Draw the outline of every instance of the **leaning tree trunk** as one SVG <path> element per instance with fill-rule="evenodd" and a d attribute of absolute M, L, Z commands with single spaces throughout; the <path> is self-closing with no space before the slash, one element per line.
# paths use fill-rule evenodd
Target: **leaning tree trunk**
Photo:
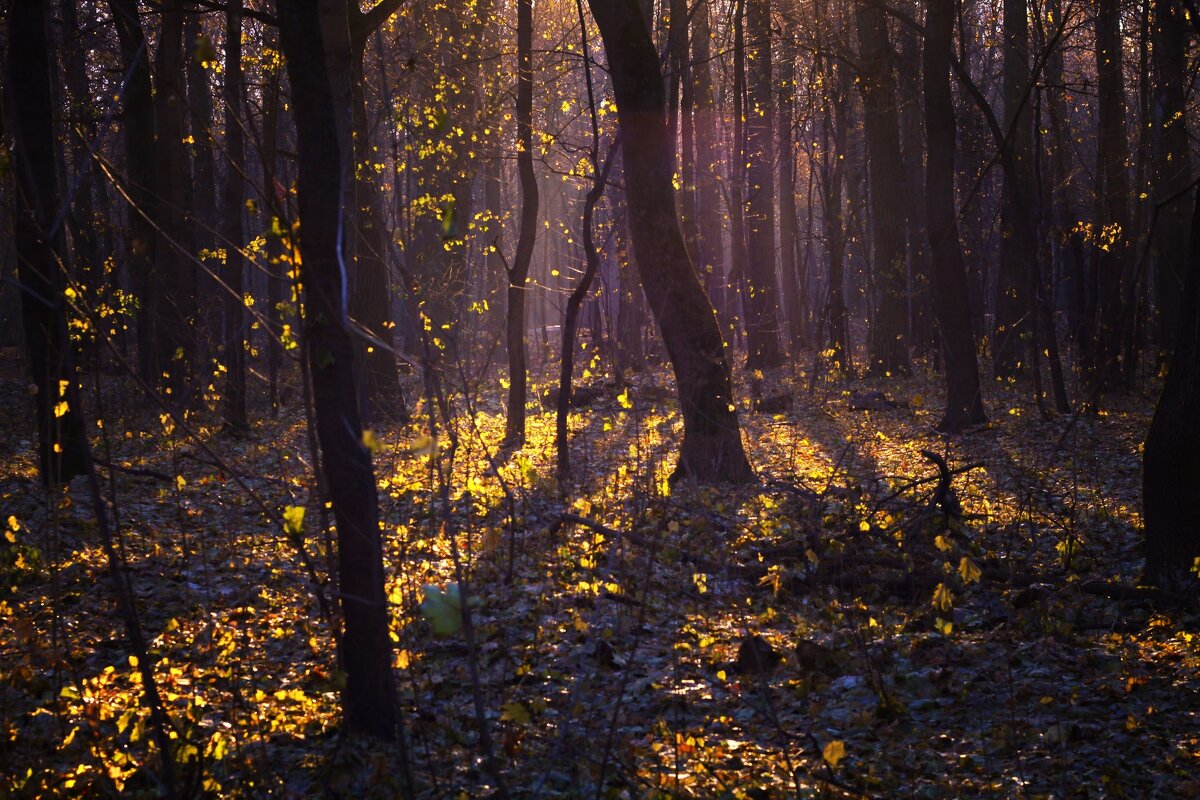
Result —
<path fill-rule="evenodd" d="M 1146 581 L 1167 589 L 1181 589 L 1195 584 L 1197 560 L 1200 556 L 1200 519 L 1191 501 L 1200 482 L 1200 192 L 1198 188 L 1191 226 L 1191 247 L 1180 310 L 1180 320 L 1171 365 L 1145 443 L 1143 474 L 1143 508 L 1145 527 Z"/>
<path fill-rule="evenodd" d="M 589 0 L 604 42 L 616 97 L 626 173 L 630 223 L 642 282 L 674 369 L 685 431 L 674 479 L 687 478 L 706 483 L 725 481 L 748 482 L 755 476 L 743 450 L 729 367 L 715 315 L 688 257 L 675 210 L 665 92 L 655 49 L 636 0 Z"/>
<path fill-rule="evenodd" d="M 12 158 L 16 181 L 15 243 L 23 325 L 30 366 L 36 414 L 40 475 L 47 486 L 59 485 L 87 472 L 89 456 L 65 315 L 66 275 L 61 261 L 61 231 L 54 225 L 59 208 L 54 152 L 53 111 L 46 3 L 25 0 L 14 4 L 9 13 L 8 26 L 9 33 L 6 87 L 11 118 L 7 121 L 13 137 Z"/>
<path fill-rule="evenodd" d="M 322 463 L 337 528 L 339 584 L 344 625 L 338 651 L 346 679 L 342 700 L 348 729 L 387 740 L 395 735 L 395 701 L 376 487 L 370 455 L 363 445 L 354 362 L 356 346 L 345 310 L 345 267 L 341 255 L 343 175 L 331 86 L 325 56 L 318 0 L 291 0 L 278 6 L 282 46 L 290 79 L 297 136 L 301 271 L 304 293 L 304 324 Z"/>
<path fill-rule="evenodd" d="M 885 12 L 867 0 L 860 0 L 857 17 L 863 72 L 862 89 L 871 196 L 872 242 L 877 295 L 874 323 L 871 327 L 869 343 L 870 372 L 875 375 L 908 374 L 910 365 L 906 336 L 907 306 L 907 279 L 905 241 L 904 185 L 895 85 Z"/>
<path fill-rule="evenodd" d="M 525 408 L 527 388 L 527 369 L 525 303 L 527 281 L 535 243 L 538 208 L 538 186 L 533 163 L 532 140 L 532 45 L 533 27 L 532 14 L 533 0 L 518 0 L 517 50 L 518 66 L 518 82 L 516 104 L 518 170 L 522 196 L 522 207 L 517 247 L 512 266 L 508 270 L 507 322 L 506 337 L 509 366 L 509 387 L 505 441 L 514 445 L 523 444 L 525 437 Z"/>
<path fill-rule="evenodd" d="M 950 81 L 950 60 L 957 0 L 930 0 L 927 9 L 923 58 L 923 80 L 927 142 L 926 183 L 926 204 L 929 241 L 933 264 L 933 283 L 935 311 L 941 336 L 941 350 L 944 355 L 947 396 L 945 412 L 938 427 L 941 431 L 956 432 L 970 425 L 987 422 L 982 402 L 978 366 L 970 317 L 965 266 L 960 246 L 954 186 L 955 120 Z"/>

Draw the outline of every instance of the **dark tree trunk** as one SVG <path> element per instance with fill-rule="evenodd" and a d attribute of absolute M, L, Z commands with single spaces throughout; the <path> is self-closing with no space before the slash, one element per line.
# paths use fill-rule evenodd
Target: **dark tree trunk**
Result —
<path fill-rule="evenodd" d="M 59 205 L 54 154 L 53 101 L 46 1 L 27 0 L 13 4 L 8 13 L 8 42 L 6 88 L 11 116 L 7 123 L 13 137 L 12 154 L 16 185 L 15 244 L 23 329 L 30 366 L 36 413 L 40 475 L 44 484 L 55 487 L 87 472 L 89 455 L 66 320 L 66 274 L 60 260 L 63 253 L 60 229 L 54 228 Z"/>
<path fill-rule="evenodd" d="M 1004 129 L 999 143 L 1005 168 L 1001 204 L 1000 266 L 996 288 L 996 321 L 994 333 L 993 368 L 996 378 L 1009 378 L 1023 372 L 1026 365 L 1026 346 L 1037 346 L 1023 340 L 1031 328 L 1029 286 L 1029 262 L 1031 256 L 1036 257 L 1036 246 L 1030 241 L 1029 206 L 1032 201 L 1032 136 L 1029 93 L 1028 13 L 1025 0 L 1005 0 L 1003 8 L 1004 24 Z"/>
<path fill-rule="evenodd" d="M 1129 154 L 1124 83 L 1119 0 L 1099 0 L 1095 21 L 1099 125 L 1097 143 L 1099 198 L 1099 215 L 1097 229 L 1100 245 L 1097 262 L 1100 306 L 1097 340 L 1097 368 L 1095 390 L 1119 386 L 1121 375 L 1121 338 L 1126 311 L 1124 299 L 1130 256 L 1129 180 L 1128 173 Z"/>
<path fill-rule="evenodd" d="M 375 179 L 376 173 L 366 103 L 364 64 L 367 42 L 375 26 L 351 3 L 350 78 L 354 208 L 349 212 L 356 234 L 355 271 L 351 284 L 350 310 L 355 322 L 365 330 L 358 338 L 363 396 L 361 406 L 365 422 L 393 422 L 407 418 L 407 409 L 401 386 L 394 347 L 393 324 L 391 317 L 391 284 L 388 266 L 389 236 L 382 220 L 380 192 Z"/>
<path fill-rule="evenodd" d="M 186 217 L 186 177 L 189 173 L 187 154 L 183 144 L 183 123 L 186 107 L 184 87 L 185 67 L 183 55 L 183 0 L 164 0 L 161 7 L 162 22 L 155 62 L 155 92 L 154 105 L 156 130 L 154 169 L 160 206 L 158 234 L 152 280 L 163 288 L 153 297 L 154 335 L 156 383 L 164 388 L 173 403 L 187 403 L 185 392 L 192 380 L 194 353 L 193 326 L 196 314 L 195 268 L 182 250 L 192 241 Z"/>
<path fill-rule="evenodd" d="M 1186 188 L 1191 178 L 1190 152 L 1186 122 L 1187 78 L 1187 30 L 1182 2 L 1178 0 L 1152 0 L 1153 94 L 1149 121 L 1152 159 L 1152 193 L 1155 204 L 1161 204 L 1152 243 L 1153 267 L 1157 293 L 1160 362 L 1165 363 L 1174 346 L 1175 332 L 1179 325 L 1179 308 L 1185 270 L 1188 232 Z"/>
<path fill-rule="evenodd" d="M 304 286 L 304 325 L 323 468 L 337 527 L 339 586 L 344 625 L 338 653 L 346 678 L 342 701 L 348 729 L 387 740 L 395 735 L 395 703 L 376 487 L 369 451 L 363 446 L 354 363 L 356 346 L 344 308 L 345 267 L 340 250 L 344 175 L 317 0 L 291 0 L 278 6 L 282 48 L 287 62 L 298 141 L 301 276 Z"/>
<path fill-rule="evenodd" d="M 910 365 L 906 336 L 907 300 L 903 161 L 901 155 L 895 83 L 885 13 L 880 6 L 861 0 L 856 13 L 863 71 L 861 84 L 871 192 L 872 245 L 877 298 L 869 342 L 870 370 L 875 376 L 908 374 Z"/>
<path fill-rule="evenodd" d="M 223 338 L 224 362 L 227 372 L 224 401 L 225 423 L 230 430 L 237 432 L 248 430 L 246 403 L 246 367 L 244 283 L 244 260 L 242 254 L 244 240 L 242 220 L 244 192 L 245 159 L 242 108 L 242 16 L 240 7 L 233 4 L 227 13 L 226 26 L 224 82 L 225 126 L 225 145 L 228 167 L 222 202 L 223 236 L 227 242 L 227 254 L 222 274 L 225 286 L 221 296 L 225 305 Z"/>
<path fill-rule="evenodd" d="M 96 299 L 105 296 L 104 252 L 101 248 L 100 231 L 106 229 L 97 213 L 93 195 L 95 185 L 92 179 L 91 155 L 87 148 L 95 136 L 96 125 L 89 121 L 80 123 L 78 134 L 69 131 L 66 136 L 71 142 L 70 150 L 74 171 L 79 175 L 80 183 L 75 194 L 70 216 L 74 263 L 79 279 Z M 79 24 L 78 9 L 79 0 L 65 0 L 61 5 L 64 38 L 75 37 L 63 50 L 65 83 L 69 93 L 71 118 L 87 119 L 92 103 L 86 64 L 86 47 L 82 38 L 84 33 Z"/>
<path fill-rule="evenodd" d="M 747 336 L 747 366 L 752 369 L 763 369 L 778 366 L 783 360 L 780 337 L 776 260 L 775 230 L 773 114 L 775 102 L 772 84 L 771 23 L 770 0 L 748 0 L 746 12 L 747 58 L 750 62 L 746 112 L 747 214 L 746 218 L 748 259 L 743 298 Z"/>
<path fill-rule="evenodd" d="M 525 303 L 526 286 L 535 243 L 539 196 L 536 176 L 534 171 L 532 145 L 532 74 L 533 0 L 518 0 L 517 42 L 518 78 L 516 109 L 518 170 L 522 196 L 522 207 L 516 254 L 509 270 L 508 307 L 506 336 L 509 364 L 509 386 L 505 441 L 515 446 L 525 441 L 525 408 L 527 389 L 527 371 Z"/>
<path fill-rule="evenodd" d="M 930 0 L 927 7 L 923 64 L 927 157 L 925 181 L 929 244 L 933 262 L 933 287 L 935 310 L 941 335 L 941 351 L 944 356 L 947 393 L 946 410 L 938 426 L 941 431 L 956 432 L 968 426 L 987 422 L 982 402 L 975 344 L 970 318 L 965 267 L 960 246 L 954 186 L 955 140 L 956 126 L 950 82 L 950 60 L 957 0 Z"/>
<path fill-rule="evenodd" d="M 778 143 L 780 254 L 780 276 L 783 288 L 782 294 L 785 305 L 788 338 L 793 355 L 805 343 L 805 324 L 807 315 L 801 290 L 802 278 L 800 272 L 798 254 L 799 223 L 795 196 L 796 186 L 796 164 L 794 123 L 796 90 L 795 50 L 790 41 L 783 45 L 783 56 L 778 71 L 777 129 Z"/>
<path fill-rule="evenodd" d="M 728 162 L 730 251 L 729 296 L 726 312 L 731 319 L 730 333 L 735 334 L 739 330 L 746 331 L 749 315 L 745 288 L 748 278 L 748 258 L 746 228 L 747 211 L 745 201 L 747 146 L 745 135 L 746 90 L 745 45 L 744 19 L 745 15 L 745 0 L 734 0 L 734 78 L 731 113 L 733 118 L 732 135 Z"/>
<path fill-rule="evenodd" d="M 1167 589 L 1176 590 L 1195 585 L 1197 560 L 1200 556 L 1200 519 L 1192 501 L 1200 481 L 1200 193 L 1197 189 L 1191 225 L 1191 245 L 1180 308 L 1180 324 L 1177 329 L 1176 346 L 1166 380 L 1145 443 L 1143 477 L 1143 508 L 1145 525 L 1146 581 Z"/>
<path fill-rule="evenodd" d="M 924 184 L 925 145 L 926 141 L 921 103 L 922 87 L 921 55 L 921 33 L 905 24 L 897 27 L 897 86 L 905 184 L 914 195 Z M 906 232 L 908 245 L 908 331 L 910 342 L 919 352 L 926 353 L 938 345 L 934 328 L 935 308 L 931 293 L 931 261 L 925 203 L 905 203 Z M 905 2 L 900 6 L 911 13 L 918 2 Z"/>
<path fill-rule="evenodd" d="M 217 234 L 218 206 L 214 164 L 212 87 L 205 59 L 217 57 L 204 28 L 199 6 L 190 1 L 185 10 L 183 40 L 186 80 L 190 152 L 186 150 L 192 169 L 190 183 L 184 188 L 191 254 L 203 262 L 207 268 L 196 268 L 197 319 L 201 335 L 196 343 L 208 345 L 210 336 L 214 345 L 223 338 L 218 321 L 222 295 L 218 282 L 223 271 L 218 260 L 210 252 L 219 246 L 227 248 L 232 245 Z M 184 256 L 187 269 L 193 269 L 190 258 Z"/>
<path fill-rule="evenodd" d="M 124 130 L 125 169 L 128 181 L 127 190 L 131 204 L 127 214 L 128 240 L 126 249 L 133 286 L 140 304 L 137 313 L 138 369 L 140 378 L 155 385 L 159 380 L 156 358 L 156 309 L 160 304 L 161 284 L 153 278 L 157 240 L 155 226 L 158 215 L 158 186 L 155 165 L 155 125 L 150 58 L 136 0 L 108 0 L 119 40 L 123 73 L 130 75 L 122 103 Z"/>
<path fill-rule="evenodd" d="M 591 0 L 591 7 L 605 45 L 616 98 L 626 174 L 630 221 L 641 279 L 674 369 L 685 432 L 674 479 L 686 478 L 706 483 L 753 480 L 754 474 L 743 450 L 729 368 L 716 318 L 686 252 L 674 206 L 666 102 L 657 56 L 636 0 Z"/>
<path fill-rule="evenodd" d="M 725 266 L 723 232 L 725 225 L 720 212 L 721 203 L 719 151 L 717 137 L 717 112 L 712 83 L 709 12 L 707 3 L 701 3 L 693 13 L 692 58 L 690 73 L 693 83 L 693 119 L 696 169 L 694 179 L 698 228 L 697 235 L 697 266 L 710 299 L 722 319 L 729 316 L 729 310 L 725 307 L 727 278 Z"/>
<path fill-rule="evenodd" d="M 826 67 L 825 81 L 829 86 L 822 121 L 822 211 L 827 249 L 829 286 L 825 314 L 828 337 L 821 343 L 832 351 L 830 360 L 835 370 L 845 373 L 852 371 L 845 293 L 845 274 L 846 238 L 843 208 L 843 193 L 848 117 L 849 69 L 843 65 Z"/>

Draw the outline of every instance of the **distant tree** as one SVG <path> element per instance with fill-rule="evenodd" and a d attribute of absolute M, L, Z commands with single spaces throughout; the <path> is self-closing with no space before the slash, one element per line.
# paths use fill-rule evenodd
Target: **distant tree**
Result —
<path fill-rule="evenodd" d="M 868 0 L 858 0 L 857 20 L 862 66 L 861 85 L 871 193 L 872 247 L 877 298 L 869 342 L 870 372 L 877 375 L 908 374 L 910 367 L 906 330 L 907 312 L 907 276 L 905 239 L 904 182 L 894 70 L 888 36 L 887 17 L 882 7 Z"/>
<path fill-rule="evenodd" d="M 320 15 L 321 0 L 291 0 L 277 4 L 281 41 L 291 87 L 298 146 L 298 193 L 304 328 L 322 462 L 337 529 L 339 585 L 344 626 L 339 645 L 340 664 L 347 676 L 342 701 L 348 729 L 387 740 L 395 736 L 395 700 L 376 485 L 369 451 L 363 444 L 357 379 L 354 366 L 356 345 L 346 312 L 345 273 L 341 237 L 344 172 Z"/>
<path fill-rule="evenodd" d="M 508 272 L 506 339 L 509 364 L 509 383 L 505 441 L 516 446 L 525 440 L 525 409 L 527 385 L 525 298 L 527 281 L 535 243 L 538 209 L 538 185 L 533 163 L 532 126 L 532 99 L 533 89 L 532 68 L 533 0 L 517 0 L 517 85 L 516 108 L 517 138 L 517 162 L 522 200 L 516 253 Z"/>
<path fill-rule="evenodd" d="M 641 280 L 675 372 L 684 432 L 679 461 L 673 477 L 706 482 L 747 482 L 755 476 L 744 453 L 729 368 L 715 314 L 689 260 L 676 213 L 665 92 L 658 57 L 637 0 L 589 0 L 604 43 L 617 103 L 631 229 Z"/>
<path fill-rule="evenodd" d="M 246 405 L 246 376 L 244 284 L 245 262 L 242 252 L 244 241 L 242 218 L 246 167 L 243 128 L 242 15 L 240 5 L 232 3 L 226 15 L 224 82 L 225 150 L 228 163 L 228 170 L 221 202 L 223 237 L 227 241 L 225 262 L 221 274 L 225 286 L 222 295 L 224 307 L 223 354 L 227 375 L 224 392 L 225 425 L 232 431 L 239 432 L 249 429 Z"/>
<path fill-rule="evenodd" d="M 753 370 L 778 366 L 783 360 L 783 351 L 780 344 L 780 316 L 777 284 L 775 226 L 775 155 L 773 124 L 775 106 L 772 80 L 771 23 L 770 0 L 746 0 L 746 55 L 748 59 L 746 113 L 747 213 L 746 217 L 748 258 L 743 293 L 743 307 L 746 318 L 747 366 Z"/>
<path fill-rule="evenodd" d="M 15 243 L 23 325 L 36 412 L 40 474 L 45 485 L 57 486 L 87 472 L 90 460 L 66 319 L 66 277 L 54 149 L 52 76 L 47 25 L 47 0 L 29 0 L 11 5 L 7 19 L 9 35 L 5 82 L 10 116 L 5 122 L 12 134 L 12 156 L 16 182 Z"/>
<path fill-rule="evenodd" d="M 933 263 L 933 295 L 945 364 L 947 395 L 946 408 L 938 427 L 942 431 L 955 432 L 967 426 L 987 422 L 982 400 L 974 337 L 971 325 L 965 268 L 960 243 L 954 187 L 955 140 L 956 128 L 950 81 L 950 65 L 957 0 L 930 0 L 927 6 L 923 55 L 923 85 L 927 147 L 925 182 L 929 245 Z"/>

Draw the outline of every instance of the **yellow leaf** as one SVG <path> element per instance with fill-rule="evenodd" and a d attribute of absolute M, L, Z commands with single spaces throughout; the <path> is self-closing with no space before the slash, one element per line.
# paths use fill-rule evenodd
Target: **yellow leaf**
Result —
<path fill-rule="evenodd" d="M 953 597 L 951 592 L 945 584 L 939 583 L 935 590 L 932 601 L 932 605 L 939 610 L 944 611 L 950 611 L 953 607 Z"/>
<path fill-rule="evenodd" d="M 519 702 L 510 702 L 502 706 L 501 720 L 513 722 L 519 724 L 524 724 L 529 722 L 531 718 L 530 712 L 525 705 Z"/>
<path fill-rule="evenodd" d="M 961 560 L 958 570 L 960 576 L 965 584 L 970 584 L 980 580 L 982 573 L 980 568 L 968 557 L 964 556 Z"/>
<path fill-rule="evenodd" d="M 304 506 L 286 506 L 283 511 L 283 525 L 285 534 L 292 536 L 298 536 L 303 533 L 305 512 L 306 510 Z"/>
<path fill-rule="evenodd" d="M 363 430 L 361 440 L 363 445 L 373 454 L 378 453 L 382 446 L 372 429 Z"/>
<path fill-rule="evenodd" d="M 625 388 L 617 398 L 619 405 L 623 408 L 628 409 L 632 408 L 632 402 L 629 396 L 628 388 Z"/>
<path fill-rule="evenodd" d="M 836 768 L 845 755 L 845 744 L 843 740 L 833 740 L 824 746 L 822 753 L 823 759 L 832 767 Z"/>
<path fill-rule="evenodd" d="M 935 621 L 935 628 L 944 636 L 949 636 L 953 629 L 953 623 L 938 617 Z"/>
<path fill-rule="evenodd" d="M 860 532 L 869 532 L 871 527 L 869 521 L 864 520 L 859 523 L 858 528 Z"/>
<path fill-rule="evenodd" d="M 54 415 L 56 418 L 60 418 L 66 414 L 69 410 L 69 406 L 68 402 L 64 400 L 57 403 L 54 408 Z"/>
<path fill-rule="evenodd" d="M 940 551 L 945 552 L 953 549 L 954 547 L 953 543 L 941 535 L 935 536 L 935 545 Z"/>
<path fill-rule="evenodd" d="M 177 489 L 181 490 L 185 487 L 187 482 L 182 475 L 177 475 L 176 480 Z"/>

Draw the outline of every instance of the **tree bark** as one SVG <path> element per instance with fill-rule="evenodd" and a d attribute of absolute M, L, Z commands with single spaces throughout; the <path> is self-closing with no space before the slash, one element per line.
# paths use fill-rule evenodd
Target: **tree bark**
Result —
<path fill-rule="evenodd" d="M 773 112 L 775 104 L 772 84 L 771 21 L 770 0 L 747 0 L 746 15 L 747 55 L 750 65 L 747 76 L 746 139 L 747 186 L 748 198 L 746 219 L 748 260 L 743 298 L 747 336 L 747 367 L 755 370 L 775 367 L 782 363 L 777 282 L 775 232 Z"/>
<path fill-rule="evenodd" d="M 872 246 L 877 297 L 874 322 L 871 327 L 869 343 L 870 372 L 878 376 L 908 374 L 910 367 L 908 344 L 906 340 L 907 298 L 903 162 L 901 154 L 895 84 L 885 13 L 880 7 L 866 0 L 861 0 L 856 12 L 863 70 L 861 86 L 864 106 L 864 123 L 868 155 L 868 171 L 871 187 Z"/>
<path fill-rule="evenodd" d="M 342 699 L 348 729 L 386 740 L 395 736 L 395 703 L 376 485 L 369 451 L 363 446 L 354 363 L 356 346 L 345 310 L 345 266 L 341 253 L 343 170 L 318 0 L 291 0 L 278 6 L 282 46 L 290 80 L 298 142 L 298 195 L 300 226 L 301 276 L 304 286 L 304 323 L 322 462 L 337 529 L 339 585 L 344 624 L 338 655 L 347 679 Z"/>
<path fill-rule="evenodd" d="M 1174 347 L 1175 332 L 1178 328 L 1188 238 L 1186 194 L 1180 196 L 1191 178 L 1190 152 L 1186 122 L 1187 72 L 1187 29 L 1182 1 L 1178 0 L 1152 0 L 1153 80 L 1150 123 L 1152 166 L 1152 193 L 1155 204 L 1160 206 L 1152 246 L 1153 267 L 1157 293 L 1160 363 L 1165 364 Z"/>
<path fill-rule="evenodd" d="M 688 478 L 702 483 L 753 481 L 754 474 L 743 450 L 729 367 L 715 316 L 688 257 L 675 210 L 665 94 L 655 49 L 636 0 L 589 0 L 604 42 L 616 97 L 626 173 L 631 226 L 642 283 L 674 368 L 685 435 L 673 479 Z"/>
<path fill-rule="evenodd" d="M 233 432 L 249 430 L 246 405 L 246 367 L 244 283 L 245 262 L 242 253 L 244 238 L 242 220 L 246 163 L 245 159 L 242 108 L 242 16 L 240 7 L 231 3 L 226 19 L 224 94 L 225 149 L 229 166 L 222 199 L 223 235 L 227 241 L 227 253 L 222 274 L 225 287 L 221 295 L 225 309 L 223 337 L 224 360 L 227 371 L 224 398 L 225 425 Z"/>
<path fill-rule="evenodd" d="M 89 455 L 72 352 L 66 324 L 66 271 L 62 261 L 61 228 L 55 226 L 59 203 L 54 153 L 52 80 L 45 0 L 29 0 L 11 5 L 8 15 L 7 75 L 5 83 L 11 115 L 8 125 L 13 135 L 12 156 L 16 182 L 15 245 L 23 327 L 34 393 L 40 475 L 45 486 L 55 487 L 87 472 Z"/>
<path fill-rule="evenodd" d="M 509 386 L 505 441 L 515 446 L 525 441 L 525 408 L 527 389 L 527 368 L 525 306 L 526 286 L 535 243 L 539 196 L 532 151 L 532 74 L 533 0 L 517 0 L 518 15 L 517 34 L 518 81 L 516 107 L 518 171 L 522 197 L 522 205 L 517 248 L 509 273 L 507 306 L 508 310 L 506 336 L 509 365 Z"/>
<path fill-rule="evenodd" d="M 1197 189 L 1191 225 L 1191 241 L 1175 349 L 1169 370 L 1145 443 L 1143 474 L 1143 507 L 1145 526 L 1145 581 L 1174 592 L 1195 585 L 1197 561 L 1200 556 L 1200 520 L 1191 501 L 1200 482 L 1200 193 Z"/>
<path fill-rule="evenodd" d="M 960 245 L 954 184 L 955 140 L 956 126 L 950 80 L 950 60 L 957 0 L 930 0 L 927 7 L 923 56 L 923 81 L 927 154 L 925 181 L 929 247 L 933 262 L 933 294 L 944 359 L 947 394 L 946 408 L 938 429 L 947 432 L 957 432 L 966 427 L 987 422 L 982 402 L 974 336 L 971 325 L 965 267 Z"/>

